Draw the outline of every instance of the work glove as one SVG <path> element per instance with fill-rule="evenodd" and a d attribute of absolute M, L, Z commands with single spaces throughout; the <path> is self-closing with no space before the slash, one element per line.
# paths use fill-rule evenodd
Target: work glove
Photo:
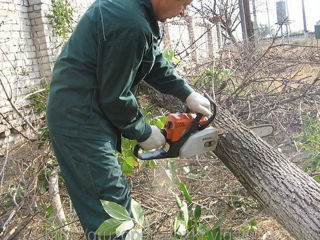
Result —
<path fill-rule="evenodd" d="M 199 113 L 203 114 L 205 116 L 209 116 L 211 115 L 210 104 L 209 100 L 202 95 L 196 92 L 193 92 L 187 97 L 186 102 L 187 106 L 192 112 Z"/>
<path fill-rule="evenodd" d="M 166 141 L 164 136 L 161 132 L 157 126 L 152 125 L 150 126 L 152 131 L 150 136 L 145 141 L 141 142 L 139 142 L 140 147 L 145 150 L 157 149 L 163 146 L 165 146 L 164 145 Z"/>

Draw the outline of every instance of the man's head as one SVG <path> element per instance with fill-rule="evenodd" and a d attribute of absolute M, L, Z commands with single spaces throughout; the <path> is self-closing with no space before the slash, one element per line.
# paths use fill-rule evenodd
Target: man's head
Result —
<path fill-rule="evenodd" d="M 174 17 L 180 15 L 182 16 L 185 15 L 187 6 L 193 1 L 191 0 L 150 0 L 157 18 L 159 21 L 164 22 L 166 19 Z"/>

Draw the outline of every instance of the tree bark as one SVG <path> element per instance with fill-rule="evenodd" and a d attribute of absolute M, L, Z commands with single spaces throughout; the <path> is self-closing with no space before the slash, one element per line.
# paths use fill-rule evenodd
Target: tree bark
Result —
<path fill-rule="evenodd" d="M 312 178 L 305 173 L 294 164 L 287 160 L 285 156 L 257 136 L 225 109 L 218 107 L 217 115 L 213 125 L 221 131 L 217 147 L 214 152 L 215 154 L 237 178 L 246 189 L 264 208 L 270 216 L 274 217 L 292 236 L 299 240 L 320 240 L 320 185 Z M 178 111 L 183 111 L 182 105 L 177 103 L 176 99 L 167 96 L 161 97 L 155 93 L 153 89 L 149 89 L 150 95 L 155 102 L 166 109 L 170 106 L 176 105 L 176 110 L 170 109 L 171 112 Z M 166 99 L 164 105 L 161 99 Z M 169 104 L 171 100 L 174 104 Z"/>
<path fill-rule="evenodd" d="M 221 160 L 236 177 L 253 197 L 260 203 L 269 214 L 273 217 L 295 238 L 301 240 L 320 240 L 320 186 L 317 182 L 288 160 L 280 153 L 252 132 L 225 109 L 219 107 L 217 116 L 214 125 L 222 130 L 217 147 L 214 152 L 217 157 Z"/>

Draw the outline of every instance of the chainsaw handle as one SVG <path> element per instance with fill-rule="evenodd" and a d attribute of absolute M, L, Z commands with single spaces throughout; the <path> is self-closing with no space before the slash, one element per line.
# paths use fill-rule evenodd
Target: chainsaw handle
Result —
<path fill-rule="evenodd" d="M 211 105 L 212 109 L 212 114 L 204 124 L 200 125 L 199 125 L 198 129 L 201 130 L 202 130 L 209 126 L 210 123 L 215 119 L 216 115 L 217 108 L 215 103 L 211 97 L 206 93 L 204 93 L 204 95 L 209 101 Z"/>
<path fill-rule="evenodd" d="M 157 159 L 168 158 L 168 152 L 166 152 L 163 148 L 161 149 L 150 152 L 139 153 L 139 150 L 142 149 L 140 145 L 138 143 L 134 148 L 134 152 L 133 152 L 136 157 L 142 160 L 150 160 Z"/>

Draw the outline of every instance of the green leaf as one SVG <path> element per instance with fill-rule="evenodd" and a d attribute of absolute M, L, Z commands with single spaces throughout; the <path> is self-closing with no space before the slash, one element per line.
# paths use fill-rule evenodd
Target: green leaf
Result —
<path fill-rule="evenodd" d="M 253 232 L 257 230 L 257 227 L 255 226 L 250 226 L 250 231 Z"/>
<path fill-rule="evenodd" d="M 226 218 L 226 216 L 224 216 L 220 217 L 220 218 L 215 224 L 212 229 L 217 229 L 215 228 L 221 227 L 221 226 L 225 220 Z"/>
<path fill-rule="evenodd" d="M 159 129 L 163 129 L 165 125 L 167 118 L 168 117 L 165 116 L 161 117 L 162 118 L 156 120 L 155 124 Z"/>
<path fill-rule="evenodd" d="M 55 219 L 55 217 L 53 207 L 52 205 L 49 205 L 46 210 L 46 218 L 49 222 L 53 223 Z"/>
<path fill-rule="evenodd" d="M 47 191 L 48 191 L 49 184 L 48 181 L 44 181 L 40 184 L 39 189 L 40 193 L 42 193 L 42 194 L 46 192 Z"/>
<path fill-rule="evenodd" d="M 130 146 L 130 141 L 127 139 L 122 137 L 121 140 L 121 144 L 123 149 L 128 149 Z"/>
<path fill-rule="evenodd" d="M 189 219 L 188 212 L 188 208 L 186 202 L 182 201 L 184 202 L 181 202 L 180 209 L 176 217 L 175 216 L 174 227 L 174 231 L 177 235 L 184 236 L 187 232 L 187 228 Z"/>
<path fill-rule="evenodd" d="M 156 167 L 156 162 L 153 160 L 149 160 L 148 163 L 149 167 L 153 169 Z"/>
<path fill-rule="evenodd" d="M 201 235 L 206 235 L 206 234 L 208 231 L 208 227 L 204 224 L 200 222 L 198 226 L 198 233 Z"/>
<path fill-rule="evenodd" d="M 133 167 L 129 165 L 125 162 L 123 162 L 122 165 L 122 169 L 124 174 L 128 176 L 132 175 L 133 173 Z"/>
<path fill-rule="evenodd" d="M 116 236 L 118 237 L 122 235 L 127 231 L 132 229 L 134 226 L 134 222 L 132 220 L 128 220 L 123 222 L 122 222 L 120 226 L 117 227 L 116 232 Z"/>
<path fill-rule="evenodd" d="M 182 203 L 179 197 L 176 195 L 176 201 L 177 205 L 179 208 L 179 210 L 182 206 Z"/>
<path fill-rule="evenodd" d="M 232 240 L 232 237 L 230 232 L 227 232 L 224 236 L 224 240 Z"/>
<path fill-rule="evenodd" d="M 241 226 L 240 229 L 244 232 L 249 232 L 249 230 L 250 230 L 248 226 Z"/>
<path fill-rule="evenodd" d="M 314 179 L 316 181 L 319 183 L 320 183 L 320 176 L 315 176 Z"/>
<path fill-rule="evenodd" d="M 152 234 L 151 233 L 151 230 L 150 223 L 148 219 L 149 218 L 145 218 L 145 229 L 148 235 Z"/>
<path fill-rule="evenodd" d="M 123 221 L 112 218 L 110 219 L 108 219 L 103 222 L 96 231 L 95 233 L 98 235 L 103 236 L 109 236 L 115 234 L 116 230 L 123 222 Z"/>
<path fill-rule="evenodd" d="M 133 229 L 129 231 L 125 239 L 126 240 L 140 240 L 144 239 L 141 237 L 143 236 L 142 229 L 133 228 Z"/>
<path fill-rule="evenodd" d="M 250 226 L 253 226 L 251 227 L 256 226 L 257 226 L 257 224 L 258 222 L 254 219 L 250 221 Z"/>
<path fill-rule="evenodd" d="M 138 224 L 142 227 L 144 224 L 144 213 L 142 208 L 140 204 L 133 199 L 131 201 L 131 207 L 132 213 L 134 217 L 134 218 Z"/>
<path fill-rule="evenodd" d="M 194 212 L 194 215 L 196 219 L 199 219 L 201 215 L 201 206 L 200 205 L 196 205 Z"/>
<path fill-rule="evenodd" d="M 188 221 L 187 229 L 190 231 L 192 229 L 196 229 L 197 227 L 197 223 L 195 221 L 191 220 Z"/>
<path fill-rule="evenodd" d="M 122 206 L 116 203 L 104 200 L 101 200 L 102 205 L 104 209 L 111 217 L 116 219 L 119 220 L 131 220 L 131 218 L 127 210 Z"/>
<path fill-rule="evenodd" d="M 208 238 L 214 240 L 221 240 L 221 230 L 219 226 L 218 228 L 216 228 L 208 232 Z"/>
<path fill-rule="evenodd" d="M 166 51 L 162 51 L 164 52 L 162 53 L 165 59 L 167 59 L 170 63 L 174 57 L 175 53 L 173 50 L 164 50 Z"/>
<path fill-rule="evenodd" d="M 174 225 L 174 231 L 177 235 L 182 236 L 184 236 L 187 232 L 187 226 L 185 222 L 185 219 L 182 212 L 180 210 L 175 218 Z"/>
<path fill-rule="evenodd" d="M 134 157 L 130 156 L 128 158 L 127 156 L 124 160 L 129 166 L 133 167 L 137 167 L 139 165 L 137 161 L 136 161 Z"/>
<path fill-rule="evenodd" d="M 185 197 L 189 204 L 192 204 L 193 201 L 191 196 L 190 196 L 188 191 L 184 183 L 180 182 L 182 183 L 179 183 L 180 188 L 183 192 Z"/>
<path fill-rule="evenodd" d="M 210 232 L 207 232 L 206 234 L 206 238 L 204 239 L 209 240 L 214 240 L 213 237 Z"/>

